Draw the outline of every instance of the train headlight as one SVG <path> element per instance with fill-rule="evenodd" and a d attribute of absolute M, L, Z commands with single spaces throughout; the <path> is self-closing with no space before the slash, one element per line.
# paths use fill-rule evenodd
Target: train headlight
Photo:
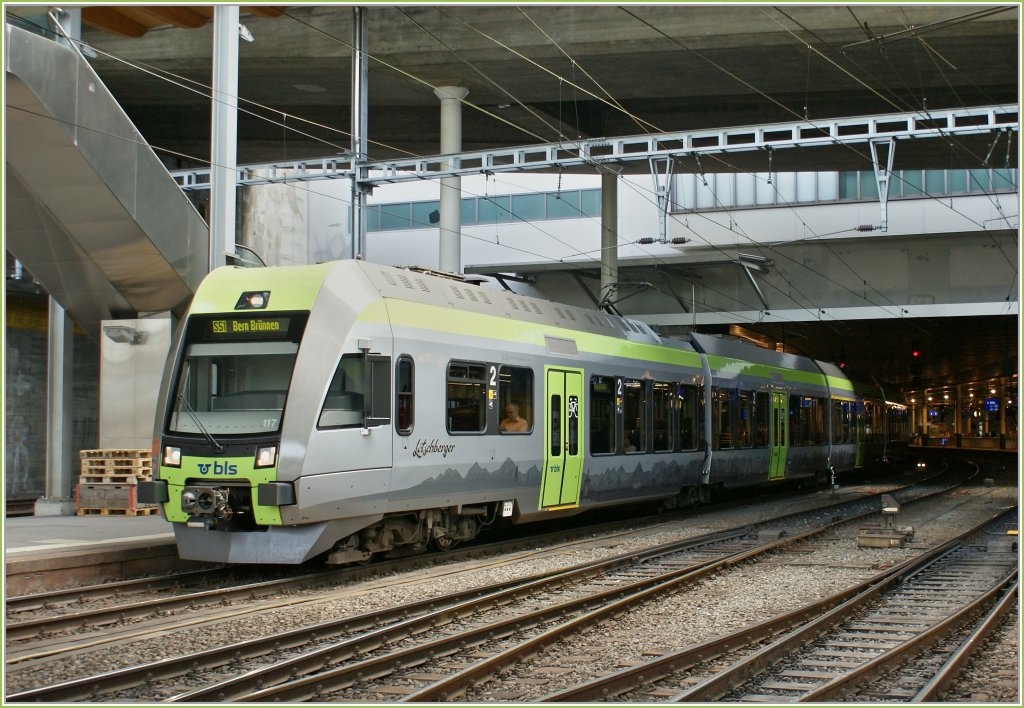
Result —
<path fill-rule="evenodd" d="M 163 465 L 166 466 L 180 468 L 181 464 L 181 450 L 179 447 L 171 446 L 164 446 Z"/>
<path fill-rule="evenodd" d="M 272 446 L 266 446 L 258 448 L 256 454 L 254 466 L 257 468 L 265 468 L 274 466 L 276 462 L 277 445 Z"/>

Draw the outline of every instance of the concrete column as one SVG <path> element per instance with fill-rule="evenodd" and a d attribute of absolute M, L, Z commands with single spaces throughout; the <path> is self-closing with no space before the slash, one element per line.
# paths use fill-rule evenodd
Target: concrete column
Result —
<path fill-rule="evenodd" d="M 447 177 L 441 179 L 440 200 L 440 221 L 439 270 L 461 274 L 461 177 Z M 455 154 L 462 151 L 462 125 L 461 102 L 468 94 L 468 89 L 452 86 L 443 86 L 435 89 L 435 94 L 441 101 L 441 154 Z M 448 166 L 453 168 L 458 166 L 454 159 L 448 162 Z"/>
<path fill-rule="evenodd" d="M 603 173 L 601 187 L 601 274 L 599 300 L 613 300 L 618 280 L 618 235 L 617 231 L 618 175 L 611 173 Z"/>
<path fill-rule="evenodd" d="M 364 174 L 364 170 L 359 164 L 367 159 L 368 147 L 367 129 L 368 125 L 368 63 L 366 55 L 367 43 L 367 31 L 366 8 L 353 7 L 352 87 L 351 92 L 351 148 L 353 155 L 353 165 L 355 176 L 352 182 L 351 197 L 350 226 L 351 246 L 350 257 L 354 259 L 365 259 L 367 191 L 360 183 L 360 179 Z"/>
<path fill-rule="evenodd" d="M 74 335 L 73 324 L 62 306 L 52 296 L 49 301 L 47 411 L 47 440 L 45 496 L 35 503 L 35 516 L 69 515 L 74 513 L 74 504 L 72 494 L 76 476 L 71 441 L 73 429 L 72 408 L 73 339 Z"/>
<path fill-rule="evenodd" d="M 211 157 L 210 238 L 209 270 L 227 264 L 226 255 L 235 253 L 237 158 L 237 111 L 239 44 L 239 7 L 235 5 L 215 5 L 214 10 L 213 72 L 212 116 L 211 125 Z"/>

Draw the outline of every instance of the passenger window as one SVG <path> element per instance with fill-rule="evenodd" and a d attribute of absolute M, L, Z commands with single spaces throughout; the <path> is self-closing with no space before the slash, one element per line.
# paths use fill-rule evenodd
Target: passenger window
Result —
<path fill-rule="evenodd" d="M 590 390 L 590 448 L 591 454 L 608 454 L 614 452 L 615 416 L 615 379 L 607 377 L 592 376 Z"/>
<path fill-rule="evenodd" d="M 555 395 L 551 397 L 550 424 L 550 445 L 551 449 L 550 454 L 553 457 L 562 457 L 561 424 L 561 396 Z"/>
<path fill-rule="evenodd" d="M 714 431 L 714 441 L 717 445 L 716 449 L 733 449 L 736 445 L 736 426 L 735 422 L 737 403 L 737 391 L 733 389 L 725 389 L 717 388 L 714 392 L 714 413 L 713 417 Z"/>
<path fill-rule="evenodd" d="M 622 446 L 623 451 L 627 453 L 638 452 L 646 452 L 647 442 L 647 429 L 645 391 L 645 382 L 637 380 L 624 379 L 623 404 L 624 424 Z"/>
<path fill-rule="evenodd" d="M 739 391 L 738 408 L 737 435 L 736 447 L 745 448 L 752 446 L 753 402 L 752 392 L 747 391 Z"/>
<path fill-rule="evenodd" d="M 652 425 L 654 437 L 654 452 L 661 452 L 672 451 L 675 447 L 675 428 L 673 424 L 672 415 L 674 404 L 673 388 L 671 383 L 654 382 L 652 397 L 653 398 Z"/>
<path fill-rule="evenodd" d="M 535 417 L 532 410 L 533 400 L 533 370 L 523 367 L 501 366 L 499 371 L 498 394 L 500 409 L 499 431 L 504 434 L 527 433 L 532 431 Z"/>
<path fill-rule="evenodd" d="M 403 356 L 398 359 L 396 374 L 396 430 L 399 434 L 406 435 L 411 433 L 414 423 L 414 371 L 413 360 L 407 356 Z"/>
<path fill-rule="evenodd" d="M 446 425 L 449 433 L 484 432 L 486 424 L 486 398 L 487 392 L 486 365 L 481 363 L 453 362 L 449 364 L 447 378 Z"/>
<path fill-rule="evenodd" d="M 755 397 L 754 420 L 754 447 L 766 447 L 768 444 L 768 423 L 771 409 L 768 392 L 756 392 Z"/>
<path fill-rule="evenodd" d="M 346 354 L 341 359 L 329 387 L 318 422 L 319 428 L 345 428 L 381 425 L 390 423 L 390 358 L 357 354 Z"/>
<path fill-rule="evenodd" d="M 677 395 L 679 410 L 679 422 L 680 450 L 696 450 L 698 446 L 698 432 L 701 420 L 700 416 L 701 412 L 698 391 L 695 386 L 679 384 L 677 390 Z"/>

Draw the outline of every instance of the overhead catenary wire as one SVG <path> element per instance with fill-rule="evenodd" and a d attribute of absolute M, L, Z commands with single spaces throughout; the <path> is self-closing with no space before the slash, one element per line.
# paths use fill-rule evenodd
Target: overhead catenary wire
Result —
<path fill-rule="evenodd" d="M 753 243 L 756 243 L 754 242 L 753 241 L 752 239 L 752 242 Z M 745 237 L 748 238 L 749 240 L 749 237 Z M 343 44 L 345 43 L 343 42 L 342 42 Z M 616 100 L 615 102 L 617 102 Z M 573 81 L 573 83 L 574 83 L 574 82 Z M 342 132 L 343 132 L 343 131 L 342 130 Z M 634 187 L 634 189 L 635 189 L 635 188 Z"/>
<path fill-rule="evenodd" d="M 748 82 L 706 56 L 702 53 L 687 46 L 628 9 L 620 8 L 625 12 L 681 48 L 693 53 L 701 59 L 765 98 L 801 120 L 802 118 L 798 113 L 781 102 L 775 99 Z M 869 90 L 898 109 L 900 108 L 897 104 L 881 95 L 877 91 L 837 65 L 818 50 L 814 48 L 815 52 L 834 65 Z M 939 203 L 957 213 L 980 228 L 984 230 L 984 226 L 936 197 L 931 197 Z M 788 32 L 793 35 L 791 30 L 782 26 L 777 20 L 769 15 L 763 8 L 762 12 Z M 851 146 L 846 146 L 856 154 L 867 160 L 871 160 L 857 151 Z M 712 158 L 727 164 L 722 158 L 712 154 Z M 1010 263 L 1016 273 L 1016 265 L 1007 259 Z M 780 9 L 776 8 L 780 13 L 787 14 Z M 813 127 L 814 121 L 808 121 Z M 807 43 L 808 48 L 812 46 Z"/>
<path fill-rule="evenodd" d="M 472 29 L 486 38 L 516 55 L 528 61 L 535 66 L 542 69 L 548 73 L 554 73 L 545 67 L 530 59 L 524 55 L 520 52 L 509 47 L 505 44 L 467 23 L 453 16 L 449 13 L 444 13 L 453 19 L 455 19 L 463 24 L 469 28 Z M 700 236 L 694 232 L 699 238 L 707 244 L 730 260 L 734 262 L 739 266 L 739 258 L 733 258 L 722 249 L 709 241 Z M 620 103 L 612 98 L 612 106 L 619 109 L 619 110 L 626 110 L 622 108 Z M 760 245 L 753 241 L 750 237 L 745 234 L 743 234 L 745 238 L 752 243 L 756 245 Z M 799 290 L 793 286 L 792 282 L 787 280 L 787 284 L 790 285 L 791 289 L 797 290 L 798 293 Z M 643 123 L 657 129 L 657 127 L 647 121 L 643 121 Z M 809 314 L 813 314 L 810 308 L 805 306 L 803 307 Z M 637 117 L 632 114 L 627 112 L 631 119 L 638 120 Z M 565 77 L 559 76 L 555 74 L 559 79 L 561 81 L 566 81 Z M 576 65 L 575 58 L 574 60 L 571 56 L 569 57 L 573 62 L 574 67 Z M 578 87 L 575 81 L 570 81 L 571 84 Z M 801 293 L 801 297 L 804 297 L 804 299 L 810 301 L 809 299 Z M 636 188 L 631 182 L 627 182 L 631 187 Z M 559 48 L 566 56 L 570 56 L 565 52 L 560 48 Z M 775 283 L 770 283 L 771 286 L 778 289 L 774 284 Z M 822 308 L 815 308 L 820 312 Z M 592 97 L 594 94 L 588 91 Z M 607 101 L 603 101 L 604 103 L 608 103 Z M 601 99 L 595 96 L 595 98 Z M 647 255 L 650 255 L 649 251 Z"/>

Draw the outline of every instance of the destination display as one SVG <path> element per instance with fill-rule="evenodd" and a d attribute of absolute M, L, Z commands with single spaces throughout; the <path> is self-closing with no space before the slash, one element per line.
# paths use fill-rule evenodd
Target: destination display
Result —
<path fill-rule="evenodd" d="M 208 341 L 238 340 L 251 339 L 288 339 L 292 317 L 225 317 L 212 319 L 208 321 L 204 339 Z"/>

